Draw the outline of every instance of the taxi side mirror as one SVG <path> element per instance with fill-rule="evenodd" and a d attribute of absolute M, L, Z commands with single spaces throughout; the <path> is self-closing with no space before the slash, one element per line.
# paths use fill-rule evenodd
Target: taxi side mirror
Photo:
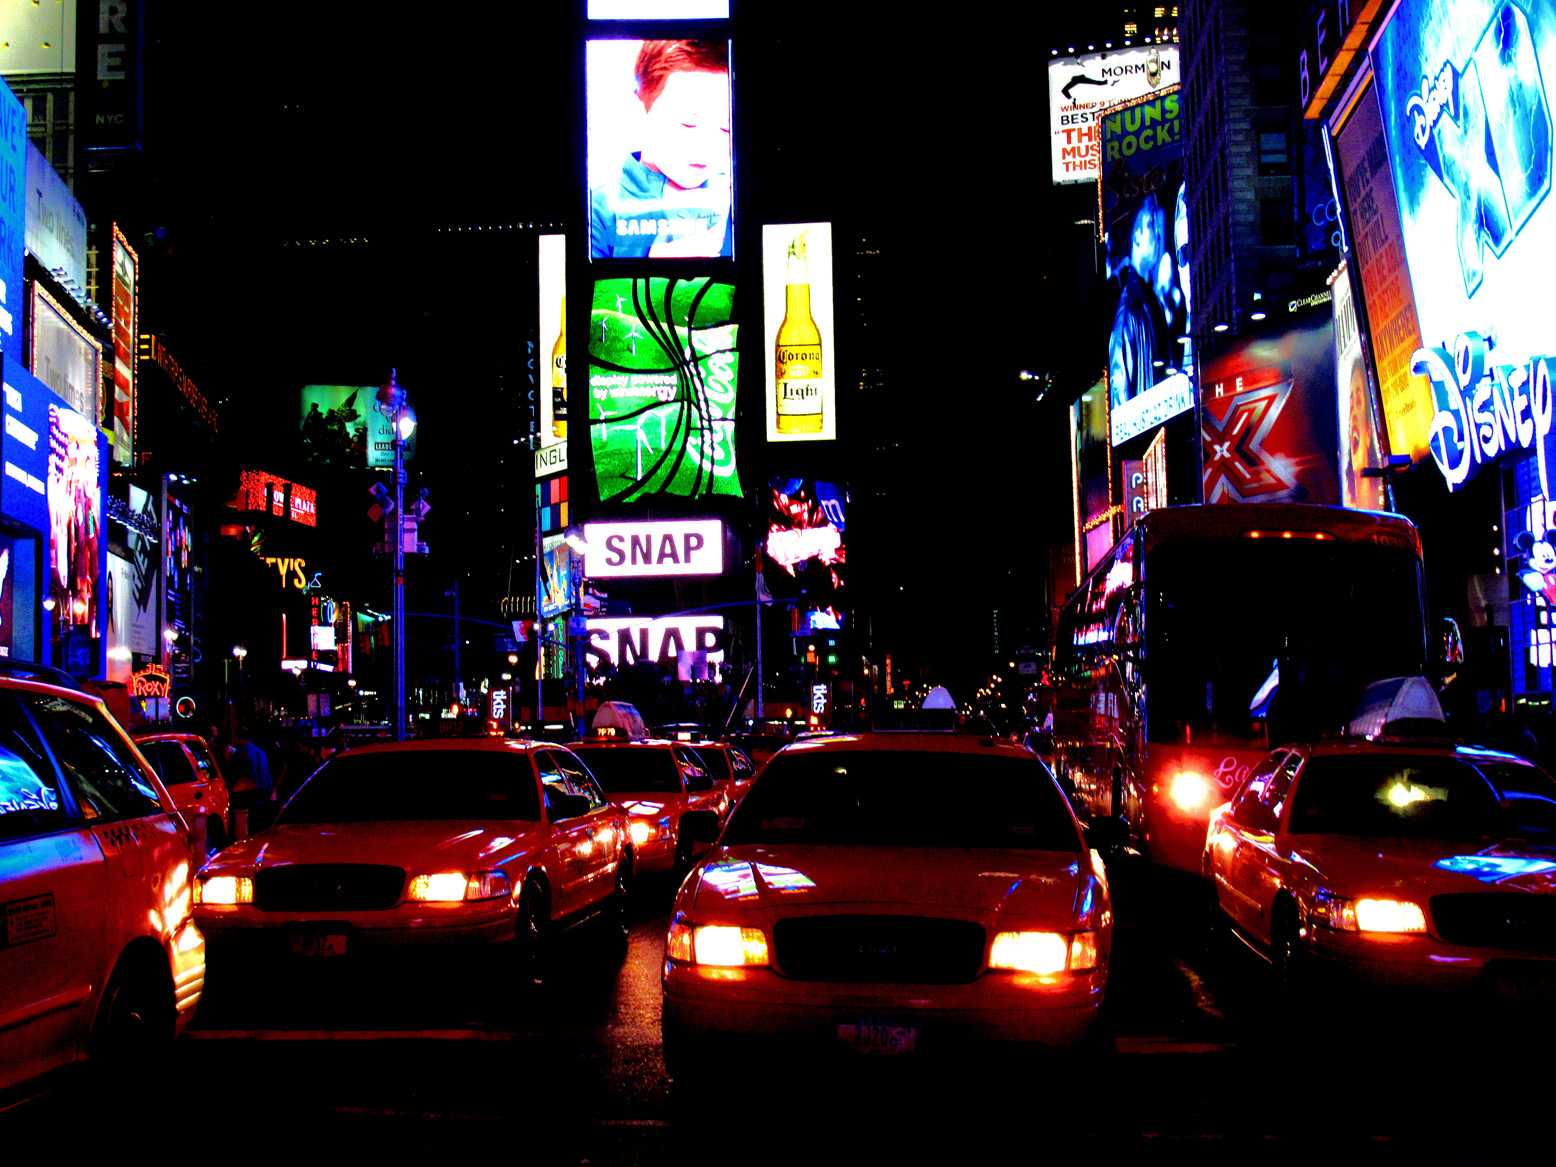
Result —
<path fill-rule="evenodd" d="M 583 816 L 591 811 L 591 802 L 587 795 L 551 791 L 547 796 L 547 806 L 549 818 L 554 822 Z"/>

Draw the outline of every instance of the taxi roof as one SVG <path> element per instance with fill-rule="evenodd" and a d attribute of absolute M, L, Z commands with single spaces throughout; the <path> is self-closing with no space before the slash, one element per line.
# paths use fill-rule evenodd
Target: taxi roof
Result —
<path fill-rule="evenodd" d="M 1453 754 L 1478 760 L 1520 763 L 1527 765 L 1536 765 L 1528 759 L 1515 754 L 1485 746 L 1461 744 L 1450 738 L 1400 738 L 1371 740 L 1367 739 L 1339 737 L 1288 743 L 1278 748 L 1300 749 L 1312 756 L 1337 756 L 1351 754 L 1388 755 L 1440 755 Z"/>
<path fill-rule="evenodd" d="M 372 741 L 353 748 L 348 752 L 351 756 L 379 753 L 409 751 L 416 752 L 479 751 L 512 752 L 526 753 L 538 748 L 555 746 L 559 743 L 491 736 L 469 737 L 444 737 L 406 740 L 402 742 L 386 741 Z"/>
<path fill-rule="evenodd" d="M 1019 743 L 982 734 L 924 731 L 870 731 L 834 735 L 793 742 L 784 749 L 784 753 L 851 751 L 908 751 L 974 754 L 1005 753 L 1015 756 L 1035 757 L 1032 751 Z"/>

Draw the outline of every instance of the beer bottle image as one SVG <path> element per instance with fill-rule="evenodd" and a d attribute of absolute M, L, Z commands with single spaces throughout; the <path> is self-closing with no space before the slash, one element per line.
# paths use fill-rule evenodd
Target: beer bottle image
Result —
<path fill-rule="evenodd" d="M 551 375 L 553 418 L 553 436 L 560 438 L 567 438 L 567 370 L 566 342 L 567 338 L 566 301 L 565 295 L 561 302 L 561 325 L 559 335 L 551 353 Z"/>
<path fill-rule="evenodd" d="M 776 427 L 779 434 L 818 434 L 823 428 L 822 376 L 823 362 L 821 335 L 811 313 L 810 284 L 807 267 L 805 234 L 802 230 L 788 245 L 784 318 L 778 328 L 775 347 Z"/>

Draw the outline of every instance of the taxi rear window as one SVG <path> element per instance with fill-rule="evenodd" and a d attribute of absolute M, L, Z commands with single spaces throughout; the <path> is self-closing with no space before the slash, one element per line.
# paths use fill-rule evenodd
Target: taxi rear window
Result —
<path fill-rule="evenodd" d="M 605 793 L 637 793 L 641 792 L 678 793 L 682 790 L 673 755 L 666 748 L 592 747 L 579 745 L 571 748 L 583 759 Z"/>
<path fill-rule="evenodd" d="M 446 750 L 341 755 L 323 764 L 292 797 L 277 821 L 283 823 L 316 823 L 480 819 L 540 821 L 539 798 L 533 769 L 527 755 L 479 751 Z"/>
<path fill-rule="evenodd" d="M 1036 758 L 905 750 L 785 752 L 774 756 L 732 818 L 721 841 L 727 844 L 782 842 L 1080 851 L 1082 845 L 1068 801 Z"/>

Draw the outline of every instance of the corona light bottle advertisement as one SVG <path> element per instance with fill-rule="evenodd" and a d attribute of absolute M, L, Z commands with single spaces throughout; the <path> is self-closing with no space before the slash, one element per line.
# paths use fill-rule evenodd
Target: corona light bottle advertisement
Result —
<path fill-rule="evenodd" d="M 769 441 L 827 440 L 836 438 L 836 406 L 831 224 L 827 223 L 763 225 L 763 268 L 766 375 L 766 433 Z"/>

